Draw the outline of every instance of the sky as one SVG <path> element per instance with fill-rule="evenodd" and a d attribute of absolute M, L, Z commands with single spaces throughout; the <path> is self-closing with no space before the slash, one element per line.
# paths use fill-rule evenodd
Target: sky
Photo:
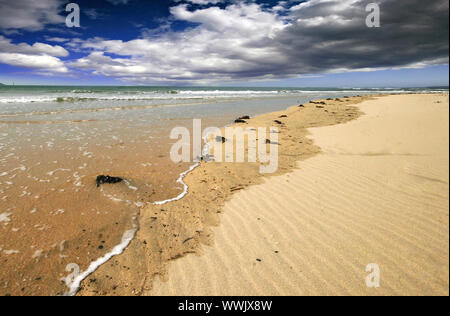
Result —
<path fill-rule="evenodd" d="M 449 86 L 449 0 L 304 0 L 300 1 L 248 0 L 83 0 L 73 1 L 80 7 L 80 27 L 68 27 L 66 7 L 71 1 L 57 0 L 0 0 L 0 82 L 8 84 L 78 85 L 260 86 L 281 87 L 414 87 Z M 366 11 L 367 5 L 374 2 L 380 7 L 380 27 L 367 28 L 366 19 L 371 12 Z"/>

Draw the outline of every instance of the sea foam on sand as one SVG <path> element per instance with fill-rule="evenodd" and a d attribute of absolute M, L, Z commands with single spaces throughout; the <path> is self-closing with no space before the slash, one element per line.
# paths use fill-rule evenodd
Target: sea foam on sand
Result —
<path fill-rule="evenodd" d="M 113 257 L 118 255 L 122 253 L 133 239 L 137 229 L 133 229 L 125 232 L 122 238 L 121 243 L 115 246 L 112 251 L 108 253 L 104 256 L 91 263 L 86 271 L 84 271 L 74 276 L 74 277 L 71 281 L 69 277 L 66 279 L 66 283 L 70 290 L 65 294 L 68 296 L 72 296 L 76 294 L 79 289 L 81 283 L 84 279 L 97 270 L 100 266 L 108 261 Z M 76 272 L 77 266 L 75 265 L 68 265 L 68 272 L 75 270 Z"/>

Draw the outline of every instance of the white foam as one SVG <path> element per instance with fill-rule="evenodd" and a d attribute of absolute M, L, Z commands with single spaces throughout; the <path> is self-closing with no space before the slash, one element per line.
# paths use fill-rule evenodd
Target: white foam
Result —
<path fill-rule="evenodd" d="M 63 209 L 59 209 L 55 211 L 54 210 L 53 215 L 57 215 L 65 213 L 65 210 Z"/>
<path fill-rule="evenodd" d="M 4 98 L 0 99 L 0 103 L 25 103 L 44 102 L 49 102 L 56 101 L 56 98 L 48 96 L 41 97 L 37 96 L 33 96 L 29 97 L 24 96 L 22 97 L 12 97 Z"/>
<path fill-rule="evenodd" d="M 180 90 L 176 94 L 168 93 L 159 93 L 151 92 L 132 95 L 129 94 L 123 95 L 119 93 L 110 95 L 100 94 L 75 94 L 71 93 L 67 94 L 53 94 L 43 95 L 19 96 L 1 97 L 0 103 L 8 104 L 9 103 L 21 103 L 26 104 L 30 103 L 67 102 L 71 103 L 75 102 L 96 101 L 118 101 L 123 100 L 127 101 L 166 100 L 170 100 L 183 98 L 190 99 L 196 98 L 199 96 L 213 97 L 228 96 L 255 95 L 276 95 L 283 92 L 279 91 L 262 91 L 250 90 L 246 91 L 232 90 L 197 91 L 189 90 Z"/>
<path fill-rule="evenodd" d="M 141 208 L 145 206 L 147 204 L 140 202 L 136 202 L 134 203 L 136 207 L 137 206 L 139 208 Z"/>
<path fill-rule="evenodd" d="M 154 202 L 153 205 L 162 205 L 175 201 L 182 199 L 188 192 L 188 185 L 183 181 L 185 176 L 189 173 L 191 172 L 201 164 L 197 163 L 192 166 L 186 171 L 182 173 L 177 181 L 177 183 L 179 183 L 183 185 L 184 187 L 184 189 L 182 193 L 176 197 L 168 200 Z"/>
<path fill-rule="evenodd" d="M 102 189 L 101 191 L 104 195 L 106 197 L 114 202 L 126 202 L 123 199 L 117 198 L 113 195 L 109 194 L 106 194 Z"/>
<path fill-rule="evenodd" d="M 72 171 L 69 169 L 59 168 L 54 170 L 46 173 L 48 174 L 46 175 L 53 176 L 56 172 L 60 171 L 64 171 L 62 172 L 67 171 Z"/>
<path fill-rule="evenodd" d="M 10 218 L 9 218 L 12 213 L 3 213 L 1 214 L 0 215 L 0 222 L 10 222 Z"/>
<path fill-rule="evenodd" d="M 177 92 L 179 93 L 177 94 L 184 95 L 210 95 L 214 96 L 219 95 L 260 95 L 274 94 L 278 94 L 281 92 L 277 90 L 270 91 L 260 90 L 205 90 L 197 90 L 199 91 L 191 90 L 182 90 Z"/>
<path fill-rule="evenodd" d="M 138 189 L 137 187 L 130 185 L 132 184 L 128 181 L 126 180 L 124 181 L 126 185 L 126 186 L 130 189 L 134 191 L 137 191 Z"/>
<path fill-rule="evenodd" d="M 80 173 L 76 172 L 73 175 L 74 179 L 75 177 L 74 185 L 78 187 L 84 186 L 82 184 L 82 177 L 78 174 Z"/>
<path fill-rule="evenodd" d="M 113 248 L 113 250 L 102 257 L 91 263 L 87 270 L 79 274 L 70 282 L 65 281 L 69 288 L 69 292 L 64 295 L 71 296 L 76 294 L 79 289 L 81 282 L 87 277 L 98 269 L 102 265 L 108 261 L 113 257 L 121 254 L 130 243 L 134 237 L 136 231 L 135 229 L 129 230 L 124 233 L 121 243 Z"/>
<path fill-rule="evenodd" d="M 4 255 L 9 255 L 18 254 L 21 252 L 17 250 L 4 250 L 2 251 L 6 254 Z"/>

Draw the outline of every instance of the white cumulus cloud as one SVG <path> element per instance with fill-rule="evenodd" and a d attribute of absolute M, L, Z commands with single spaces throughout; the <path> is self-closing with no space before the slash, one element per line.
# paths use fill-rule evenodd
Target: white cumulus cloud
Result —
<path fill-rule="evenodd" d="M 69 52 L 64 48 L 58 45 L 54 46 L 48 44 L 42 43 L 37 42 L 32 45 L 25 43 L 13 44 L 10 39 L 5 38 L 5 37 L 0 35 L 0 52 L 10 52 L 27 54 L 36 55 L 48 55 L 52 56 L 65 57 L 69 55 Z"/>
<path fill-rule="evenodd" d="M 42 55 L 28 55 L 16 53 L 0 53 L 0 63 L 4 63 L 6 64 L 28 68 L 34 68 L 46 71 L 54 72 L 59 73 L 67 73 L 68 69 L 65 67 L 63 62 L 57 58 L 52 56 Z"/>
<path fill-rule="evenodd" d="M 38 42 L 31 45 L 24 43 L 15 44 L 11 42 L 11 40 L 0 35 L 0 63 L 1 63 L 28 68 L 33 68 L 51 72 L 66 73 L 69 71 L 58 57 L 65 57 L 69 55 L 69 52 L 64 48 L 57 45 L 53 46 L 48 44 Z"/>
<path fill-rule="evenodd" d="M 233 79 L 237 73 L 247 73 L 251 76 L 256 71 L 262 73 L 268 63 L 273 66 L 287 62 L 271 45 L 267 45 L 286 25 L 283 19 L 272 13 L 264 11 L 258 4 L 233 4 L 224 9 L 212 7 L 191 12 L 186 5 L 179 5 L 171 8 L 171 13 L 175 19 L 198 23 L 201 26 L 181 32 L 168 32 L 161 36 L 154 38 L 145 38 L 128 41 L 114 40 L 107 40 L 96 38 L 85 41 L 76 41 L 72 43 L 72 47 L 96 52 L 71 63 L 72 67 L 93 71 L 100 74 L 122 78 L 126 80 L 145 82 L 174 82 L 185 81 L 194 83 L 205 80 L 212 81 L 219 81 Z M 120 58 L 107 57 L 104 53 L 125 56 Z"/>

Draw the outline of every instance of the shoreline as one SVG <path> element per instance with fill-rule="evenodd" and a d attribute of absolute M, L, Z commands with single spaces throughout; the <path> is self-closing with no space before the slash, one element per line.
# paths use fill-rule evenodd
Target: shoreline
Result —
<path fill-rule="evenodd" d="M 85 284 L 88 282 L 83 282 L 82 290 L 77 295 L 127 295 L 147 295 L 151 294 L 153 282 L 156 276 L 160 276 L 160 279 L 167 280 L 167 272 L 168 266 L 173 260 L 184 257 L 189 254 L 195 254 L 199 255 L 203 252 L 202 247 L 207 246 L 211 246 L 214 242 L 214 238 L 210 227 L 218 226 L 220 221 L 216 218 L 213 219 L 209 218 L 207 219 L 203 218 L 203 223 L 206 233 L 199 231 L 197 236 L 183 240 L 183 244 L 196 240 L 195 245 L 185 250 L 180 254 L 167 258 L 165 263 L 161 266 L 159 272 L 151 271 L 143 274 L 141 270 L 139 274 L 143 278 L 144 282 L 139 290 L 130 286 L 135 278 L 132 273 L 128 273 L 119 277 L 119 280 L 109 276 L 110 281 L 114 281 L 115 285 L 112 285 L 110 292 L 106 289 L 107 285 L 103 284 L 99 286 L 96 284 Z M 185 178 L 186 180 L 185 188 L 192 185 L 191 175 L 196 172 L 201 173 L 201 169 L 206 164 L 202 163 L 198 166 L 194 165 L 180 176 L 181 179 Z M 291 107 L 286 110 L 278 112 L 273 112 L 257 116 L 249 121 L 251 126 L 252 120 L 256 120 L 257 121 L 263 117 L 277 118 L 281 115 L 288 113 L 292 110 L 296 110 L 296 107 Z M 361 98 L 350 98 L 346 105 L 354 105 L 370 99 L 382 97 L 387 95 L 377 95 L 375 96 L 365 96 Z M 125 249 L 124 253 L 118 256 L 116 262 L 110 267 L 119 266 L 119 260 L 126 262 L 131 266 L 130 261 L 121 257 L 135 257 L 135 260 L 146 260 L 144 259 L 137 259 L 135 256 L 127 254 L 127 249 Z M 170 200 L 164 202 L 172 202 L 177 201 L 185 204 L 183 197 L 189 197 L 190 193 L 179 198 L 170 199 Z M 353 114 L 352 119 L 327 125 L 333 125 L 347 122 L 359 117 L 361 113 L 357 112 Z M 275 175 L 280 175 L 287 174 L 294 169 L 299 167 L 292 167 L 282 171 L 283 172 L 278 171 Z M 100 266 L 98 273 L 95 273 L 95 280 L 100 279 L 102 274 L 106 274 Z M 223 198 L 221 206 L 223 204 L 230 199 L 234 192 L 240 191 L 241 189 L 235 191 L 232 191 L 230 195 L 224 198 Z M 142 210 L 141 213 L 139 222 L 147 220 L 142 214 L 142 212 L 149 211 L 147 212 L 154 211 L 154 207 L 152 210 Z M 316 152 L 307 154 L 306 157 L 299 156 L 300 160 L 308 158 L 315 155 L 320 152 Z M 173 205 L 171 204 L 160 204 L 156 203 L 155 206 L 167 205 L 167 209 Z M 141 250 L 140 254 L 147 255 L 147 259 L 152 257 Z M 251 183 L 248 185 L 255 185 L 260 184 L 261 181 L 255 181 L 255 183 Z M 137 265 L 141 268 L 147 265 L 142 263 Z M 330 100 L 315 100 L 328 102 L 327 106 L 329 106 Z M 147 246 L 147 242 L 144 237 L 143 242 L 146 247 Z M 217 213 L 220 214 L 221 207 L 219 205 Z M 127 267 L 128 270 L 134 270 L 133 267 Z M 407 95 L 418 95 L 414 93 L 404 94 Z M 198 194 L 196 190 L 193 190 L 192 195 L 197 193 Z M 313 106 L 316 104 L 308 103 L 309 106 Z M 166 245 L 169 249 L 174 247 Z M 111 270 L 107 275 L 112 275 Z M 156 217 L 152 217 L 152 221 L 154 221 Z M 154 215 L 159 215 L 157 211 Z M 249 186 L 246 186 L 242 189 L 245 189 Z M 187 206 L 181 206 L 182 209 Z M 164 246 L 160 248 L 164 250 Z M 266 178 L 265 175 L 262 179 Z M 269 175 L 271 178 L 273 175 Z M 328 107 L 326 111 L 328 112 Z"/>
<path fill-rule="evenodd" d="M 7 154 L 2 161 L 3 170 L 2 175 L 2 206 L 5 218 L 2 222 L 3 233 L 0 244 L 0 255 L 5 261 L 0 277 L 4 285 L 0 291 L 5 295 L 63 295 L 70 291 L 65 284 L 69 275 L 72 279 L 76 273 L 88 274 L 94 269 L 119 246 L 123 249 L 123 234 L 134 227 L 136 223 L 134 219 L 144 204 L 148 205 L 156 201 L 163 203 L 184 198 L 187 187 L 178 180 L 188 170 L 192 163 L 173 164 L 167 156 L 171 142 L 166 138 L 172 126 L 187 126 L 189 130 L 191 121 L 188 115 L 176 115 L 172 119 L 170 112 L 156 111 L 166 118 L 153 127 L 154 119 L 147 112 L 145 117 L 137 119 L 137 114 L 128 114 L 116 124 L 108 124 L 109 120 L 115 117 L 108 114 L 107 120 L 94 120 L 86 124 L 68 123 L 44 125 L 44 132 L 37 132 L 41 125 L 30 124 L 14 133 L 9 133 L 7 125 L 0 124 L 4 129 L 0 134 L 3 149 Z M 225 126 L 240 115 L 247 114 L 254 116 L 273 111 L 284 110 L 289 106 L 312 99 L 317 95 L 307 94 L 299 99 L 291 97 L 269 98 L 267 102 L 251 98 L 241 106 L 215 106 L 209 113 L 207 108 L 199 108 L 205 126 Z M 105 185 L 100 190 L 95 187 L 95 178 L 100 174 L 109 174 L 126 179 L 123 184 L 111 186 Z M 137 135 L 132 134 L 136 128 L 145 127 Z M 41 161 L 42 155 L 47 155 L 53 159 Z M 72 273 L 66 269 L 77 266 Z M 50 117 L 37 118 L 46 122 Z M 189 107 L 179 109 L 188 112 Z M 320 98 L 332 97 L 326 94 Z M 158 245 L 150 250 L 160 249 Z M 73 120 L 79 117 L 66 117 Z M 90 140 L 95 136 L 98 141 Z"/>
<path fill-rule="evenodd" d="M 171 264 L 168 278 L 158 278 L 149 294 L 154 295 L 222 296 L 309 295 L 448 295 L 448 230 L 448 94 L 433 95 L 410 95 L 381 97 L 358 105 L 366 115 L 345 124 L 310 129 L 313 139 L 323 152 L 307 160 L 299 161 L 293 172 L 270 179 L 237 194 L 224 206 L 220 227 L 215 228 L 216 242 L 215 247 L 207 247 L 202 256 L 187 256 Z M 367 287 L 368 266 L 378 265 L 381 272 L 379 288 Z"/>
<path fill-rule="evenodd" d="M 215 243 L 211 228 L 219 225 L 218 215 L 222 206 L 236 192 L 255 184 L 259 184 L 265 176 L 254 174 L 256 167 L 249 163 L 235 165 L 250 167 L 247 171 L 257 177 L 249 181 L 243 188 L 235 187 L 230 192 L 213 197 L 214 201 L 219 200 L 219 204 L 207 206 L 215 209 L 215 213 L 207 208 L 205 212 L 198 212 L 188 211 L 189 225 L 193 235 L 181 240 L 181 248 L 173 252 L 174 246 L 180 247 L 180 240 L 175 241 L 172 246 L 163 236 L 169 236 L 168 229 L 160 236 L 156 236 L 153 245 L 161 255 L 166 250 L 173 253 L 169 255 L 155 256 L 155 250 L 151 251 L 152 247 L 148 247 L 150 236 L 139 238 L 143 227 L 143 223 L 151 223 L 157 220 L 157 216 L 168 210 L 157 210 L 157 206 L 165 205 L 174 209 L 184 209 L 190 207 L 191 201 L 184 201 L 189 197 L 195 195 L 197 190 L 195 178 L 203 172 L 206 166 L 212 166 L 215 162 L 202 163 L 198 166 L 190 169 L 184 173 L 186 185 L 192 190 L 181 198 L 169 199 L 170 204 L 156 204 L 141 211 L 138 220 L 140 228 L 137 232 L 135 238 L 124 252 L 118 256 L 113 258 L 114 263 L 109 266 L 105 265 L 101 266 L 92 274 L 94 282 L 89 282 L 85 279 L 81 284 L 80 290 L 77 295 L 148 295 L 154 278 L 158 275 L 166 277 L 168 264 L 175 259 L 194 253 L 201 254 L 203 245 L 209 246 Z M 257 127 L 265 120 L 262 126 L 271 127 L 270 122 L 280 116 L 307 109 L 311 122 L 304 122 L 308 127 L 334 125 L 347 122 L 362 115 L 352 106 L 375 96 L 362 96 L 329 100 L 312 100 L 302 108 L 294 106 L 282 111 L 274 112 L 259 115 L 247 121 L 251 127 Z M 298 153 L 280 158 L 280 167 L 276 173 L 267 175 L 269 177 L 288 173 L 295 168 L 294 164 L 299 159 L 306 159 L 317 154 L 320 150 L 309 139 L 304 139 Z M 172 220 L 180 227 L 173 232 L 187 230 L 183 219 L 177 218 Z M 137 269 L 136 273 L 131 273 L 124 271 L 114 273 L 106 271 L 119 266 L 126 267 L 127 271 Z M 325 102 L 335 110 L 331 113 L 327 110 L 312 102 Z M 143 274 L 142 269 L 152 262 L 159 262 L 147 272 Z M 229 172 L 226 163 L 220 163 L 224 175 Z M 301 126 L 300 130 L 303 138 L 307 135 L 306 126 Z M 143 257 L 142 262 L 136 264 L 130 257 Z M 140 286 L 133 288 L 129 283 L 140 282 Z M 105 280 L 100 285 L 99 280 L 103 274 Z M 166 228 L 171 224 L 161 224 Z M 117 280 L 110 275 L 116 274 Z M 173 206 L 177 202 L 181 202 L 180 205 Z M 175 234 L 170 234 L 174 237 L 180 237 Z M 319 117 L 319 123 L 314 121 Z M 134 253 L 128 256 L 127 252 Z M 152 212 L 154 216 L 147 215 Z M 135 241 L 141 239 L 139 243 Z M 203 204 L 199 207 L 204 208 Z M 218 170 L 214 170 L 213 174 Z M 147 252 L 145 248 L 149 248 Z"/>

